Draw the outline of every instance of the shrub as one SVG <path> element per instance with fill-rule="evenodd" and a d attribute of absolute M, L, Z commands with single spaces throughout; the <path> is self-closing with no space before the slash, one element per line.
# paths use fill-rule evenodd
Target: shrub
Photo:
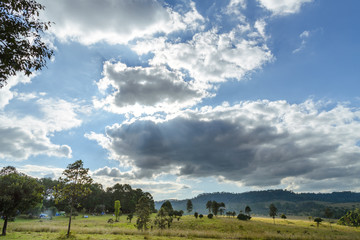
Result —
<path fill-rule="evenodd" d="M 282 214 L 281 217 L 282 219 L 286 219 L 287 218 L 285 214 Z"/>
<path fill-rule="evenodd" d="M 198 214 L 199 215 L 196 211 L 194 214 L 195 219 L 196 218 L 198 218 Z"/>
<path fill-rule="evenodd" d="M 206 216 L 210 219 L 214 218 L 213 217 L 213 213 L 212 215 L 211 213 Z"/>
<path fill-rule="evenodd" d="M 201 220 L 203 218 L 203 214 L 200 214 L 199 217 Z"/>
<path fill-rule="evenodd" d="M 240 213 L 239 215 L 238 213 L 237 219 L 240 220 L 247 221 L 245 220 L 250 220 L 251 218 L 251 217 L 242 213 Z"/>
<path fill-rule="evenodd" d="M 352 226 L 356 227 L 360 226 L 360 209 L 355 209 L 357 210 L 347 212 L 346 215 L 342 216 L 339 220 L 338 223 L 341 225 Z"/>

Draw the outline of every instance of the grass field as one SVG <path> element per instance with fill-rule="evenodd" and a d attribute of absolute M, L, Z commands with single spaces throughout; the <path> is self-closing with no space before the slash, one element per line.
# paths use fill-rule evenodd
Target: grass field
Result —
<path fill-rule="evenodd" d="M 120 217 L 120 222 L 111 224 L 107 223 L 108 218 L 114 218 L 110 215 L 106 216 L 91 216 L 88 218 L 77 217 L 73 220 L 71 229 L 72 235 L 71 239 L 107 239 L 111 240 L 120 239 L 202 239 L 342 239 L 360 239 L 360 229 L 356 228 L 337 225 L 324 222 L 317 228 L 315 223 L 308 220 L 288 219 L 276 219 L 276 224 L 274 224 L 272 219 L 256 217 L 248 221 L 240 221 L 235 218 L 219 217 L 212 219 L 196 219 L 192 216 L 183 216 L 178 222 L 175 218 L 171 229 L 161 230 L 155 229 L 142 232 L 137 230 L 134 225 L 134 218 L 132 223 L 128 223 L 125 216 Z M 65 236 L 67 228 L 68 219 L 64 217 L 56 217 L 52 220 L 31 220 L 18 218 L 15 222 L 9 222 L 7 236 L 3 239 L 29 239 L 33 240 L 40 239 L 66 239 Z"/>

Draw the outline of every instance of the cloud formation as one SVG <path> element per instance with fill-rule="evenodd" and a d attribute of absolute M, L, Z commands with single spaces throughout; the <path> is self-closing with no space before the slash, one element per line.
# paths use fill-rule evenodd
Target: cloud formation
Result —
<path fill-rule="evenodd" d="M 101 100 L 95 99 L 94 103 L 96 107 L 105 107 L 106 110 L 122 114 L 131 112 L 138 115 L 144 112 L 150 114 L 157 112 L 174 112 L 180 109 L 194 105 L 207 95 L 204 91 L 196 89 L 193 82 L 186 82 L 182 73 L 178 71 L 170 71 L 163 66 L 147 67 L 128 67 L 124 64 L 120 62 L 115 63 L 105 62 L 103 73 L 104 77 L 98 83 L 99 89 L 104 92 L 109 88 L 115 89 L 106 98 Z"/>
<path fill-rule="evenodd" d="M 287 15 L 296 13 L 300 11 L 301 7 L 304 3 L 312 2 L 312 0 L 258 0 L 261 6 L 265 8 L 273 13 L 273 15 Z"/>
<path fill-rule="evenodd" d="M 191 8 L 184 14 L 179 14 L 160 2 L 155 0 L 144 1 L 138 0 L 127 1 L 107 0 L 100 1 L 96 0 L 79 0 L 75 1 L 69 0 L 56 1 L 46 0 L 39 1 L 47 7 L 43 14 L 43 18 L 56 23 L 50 30 L 58 38 L 63 41 L 77 41 L 83 44 L 88 45 L 103 41 L 112 44 L 125 44 L 132 39 L 142 37 L 148 37 L 156 33 L 163 33 L 167 34 L 179 30 L 183 30 L 187 28 L 196 28 L 199 22 L 204 21 L 197 12 L 194 3 L 188 2 Z"/>
<path fill-rule="evenodd" d="M 28 103 L 28 108 L 34 107 L 34 112 L 38 112 L 38 116 L 33 116 L 29 114 L 25 116 L 20 116 L 15 111 L 13 112 L 8 111 L 7 114 L 1 111 L 0 118 L 0 133 L 1 137 L 0 142 L 0 159 L 13 160 L 24 160 L 32 156 L 43 154 L 50 156 L 63 157 L 71 157 L 71 148 L 67 145 L 60 145 L 52 143 L 50 138 L 52 134 L 59 131 L 68 130 L 72 128 L 80 126 L 82 122 L 78 117 L 76 113 L 76 105 L 70 103 L 63 100 L 55 99 L 42 99 L 40 98 L 35 101 L 35 107 Z"/>
<path fill-rule="evenodd" d="M 340 105 L 326 111 L 321 104 L 310 101 L 297 105 L 291 105 L 284 101 L 264 101 L 245 102 L 232 106 L 226 105 L 215 107 L 205 107 L 200 110 L 186 111 L 171 119 L 158 122 L 146 120 L 139 120 L 131 123 L 117 124 L 107 127 L 105 135 L 97 134 L 91 135 L 93 140 L 99 139 L 103 147 L 109 151 L 111 157 L 120 161 L 125 160 L 137 170 L 133 172 L 137 178 L 145 177 L 149 178 L 157 174 L 175 171 L 181 176 L 195 177 L 222 176 L 225 180 L 235 181 L 247 186 L 274 186 L 287 183 L 288 185 L 299 186 L 298 179 L 305 179 L 309 181 L 318 181 L 327 179 L 348 178 L 354 177 L 360 168 L 358 160 L 360 156 L 360 148 L 356 145 L 360 138 L 360 113 Z"/>

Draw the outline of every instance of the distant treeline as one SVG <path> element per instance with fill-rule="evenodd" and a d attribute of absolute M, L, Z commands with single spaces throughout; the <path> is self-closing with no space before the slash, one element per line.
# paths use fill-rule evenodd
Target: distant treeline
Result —
<path fill-rule="evenodd" d="M 244 209 L 246 205 L 250 206 L 253 214 L 262 215 L 268 215 L 269 204 L 274 203 L 278 209 L 279 214 L 303 216 L 310 216 L 325 217 L 324 211 L 327 207 L 332 211 L 334 218 L 339 218 L 344 215 L 348 211 L 360 206 L 360 193 L 350 192 L 351 191 L 327 193 L 295 193 L 291 191 L 279 189 L 281 190 L 274 190 L 256 191 L 241 193 L 231 193 L 221 192 L 201 194 L 191 200 L 193 204 L 193 211 L 205 214 L 207 213 L 206 204 L 208 200 L 220 202 L 224 202 L 226 206 L 226 211 L 235 211 L 238 213 L 245 210 Z M 186 209 L 186 204 L 187 200 L 170 200 L 174 208 L 178 210 L 182 210 Z M 155 202 L 156 209 L 158 209 L 164 201 Z"/>
<path fill-rule="evenodd" d="M 114 213 L 114 204 L 115 200 L 120 200 L 121 204 L 121 213 L 127 214 L 135 212 L 136 205 L 141 197 L 144 196 L 149 199 L 152 211 L 155 211 L 155 207 L 153 198 L 151 194 L 147 192 L 144 192 L 140 189 L 134 189 L 128 184 L 115 184 L 114 186 L 104 189 L 102 185 L 98 183 L 94 183 L 90 186 L 92 193 L 81 200 L 79 205 L 76 210 L 89 213 Z M 55 207 L 60 211 L 68 211 L 68 204 L 64 202 L 60 202 L 56 203 L 52 197 L 53 188 L 58 184 L 58 180 L 53 180 L 49 178 L 43 178 L 39 180 L 41 184 L 45 186 L 45 196 L 43 202 L 42 208 L 49 209 Z"/>

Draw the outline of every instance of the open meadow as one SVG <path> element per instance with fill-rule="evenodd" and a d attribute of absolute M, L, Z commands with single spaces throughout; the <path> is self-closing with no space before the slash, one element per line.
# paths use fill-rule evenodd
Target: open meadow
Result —
<path fill-rule="evenodd" d="M 125 215 L 121 216 L 120 221 L 116 223 L 107 223 L 108 219 L 113 218 L 110 214 L 102 216 L 89 216 L 89 218 L 84 218 L 77 216 L 72 222 L 71 235 L 70 239 L 107 239 L 111 240 L 120 239 L 224 239 L 342 239 L 360 239 L 360 228 L 341 226 L 336 224 L 327 222 L 322 222 L 318 228 L 314 222 L 308 220 L 290 219 L 276 219 L 274 224 L 272 219 L 268 218 L 255 217 L 248 221 L 240 221 L 235 218 L 224 217 L 195 219 L 194 216 L 183 216 L 179 221 L 175 219 L 170 229 L 163 230 L 155 229 L 143 232 L 136 229 L 134 225 L 136 218 L 130 224 L 126 219 Z M 51 220 L 27 219 L 17 218 L 15 222 L 9 222 L 7 236 L 3 239 L 66 239 L 66 234 L 68 218 L 62 217 L 56 217 Z M 151 217 L 154 219 L 155 215 Z"/>

